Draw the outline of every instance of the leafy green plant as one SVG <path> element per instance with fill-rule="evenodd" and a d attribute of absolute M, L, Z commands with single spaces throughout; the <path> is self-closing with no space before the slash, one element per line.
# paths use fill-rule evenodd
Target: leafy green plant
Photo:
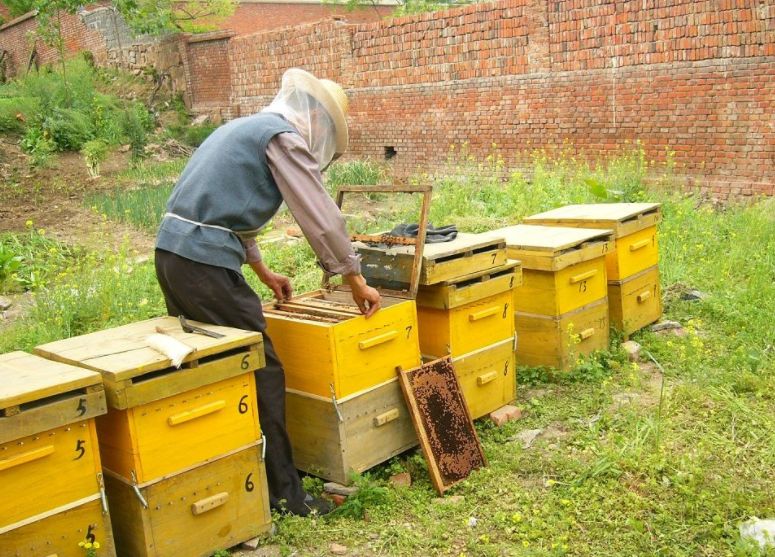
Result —
<path fill-rule="evenodd" d="M 172 190 L 172 184 L 167 183 L 160 185 L 142 185 L 133 189 L 117 188 L 111 191 L 88 195 L 83 202 L 100 214 L 104 214 L 116 221 L 127 222 L 152 232 L 156 230 L 160 222 L 168 198 Z"/>
<path fill-rule="evenodd" d="M 84 144 L 94 137 L 94 129 L 87 113 L 74 109 L 56 107 L 43 121 L 42 126 L 43 130 L 48 132 L 49 136 L 60 151 L 79 151 Z"/>
<path fill-rule="evenodd" d="M 44 166 L 50 161 L 51 157 L 56 150 L 56 145 L 51 137 L 49 132 L 37 126 L 30 126 L 27 129 L 20 143 L 22 149 L 32 157 L 33 166 Z"/>
<path fill-rule="evenodd" d="M 98 139 L 85 142 L 81 149 L 81 153 L 83 156 L 90 176 L 94 178 L 100 176 L 100 164 L 106 159 L 108 152 L 108 145 L 103 141 Z"/>
<path fill-rule="evenodd" d="M 218 126 L 211 123 L 203 123 L 205 124 L 188 126 L 184 130 L 184 139 L 185 143 L 193 147 L 198 147 Z"/>
<path fill-rule="evenodd" d="M 373 185 L 378 184 L 384 181 L 386 177 L 386 172 L 384 167 L 368 159 L 364 160 L 356 160 L 341 162 L 337 161 L 331 164 L 325 172 L 324 175 L 325 184 L 330 194 L 335 195 L 337 188 L 342 185 Z"/>
<path fill-rule="evenodd" d="M 0 132 L 4 133 L 9 132 L 20 133 L 24 131 L 27 122 L 35 116 L 40 110 L 39 104 L 36 98 L 32 97 L 27 97 L 18 96 L 7 98 L 0 97 Z"/>
<path fill-rule="evenodd" d="M 349 496 L 343 504 L 332 511 L 329 516 L 334 517 L 342 517 L 354 519 L 362 519 L 367 509 L 374 509 L 386 504 L 388 500 L 388 488 L 379 485 L 375 482 L 367 475 L 354 475 L 352 479 L 354 485 L 359 489 L 355 493 Z"/>
<path fill-rule="evenodd" d="M 9 285 L 17 275 L 18 270 L 20 269 L 23 259 L 11 246 L 4 243 L 0 243 L 0 291 L 5 292 L 9 291 Z"/>
<path fill-rule="evenodd" d="M 123 112 L 122 121 L 122 129 L 130 144 L 133 160 L 138 160 L 144 156 L 144 149 L 148 139 L 148 132 L 153 128 L 153 120 L 151 115 L 145 107 L 138 103 L 134 103 L 129 109 Z"/>

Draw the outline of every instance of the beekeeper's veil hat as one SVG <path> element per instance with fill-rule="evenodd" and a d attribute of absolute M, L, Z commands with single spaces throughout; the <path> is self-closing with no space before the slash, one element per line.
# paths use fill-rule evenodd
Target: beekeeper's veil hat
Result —
<path fill-rule="evenodd" d="M 322 170 L 328 166 L 330 162 L 344 153 L 348 145 L 348 131 L 346 117 L 348 106 L 348 100 L 341 86 L 330 80 L 316 78 L 312 74 L 297 68 L 292 68 L 283 73 L 280 90 L 270 105 L 262 111 L 280 113 L 295 127 L 306 141 L 309 148 Z"/>

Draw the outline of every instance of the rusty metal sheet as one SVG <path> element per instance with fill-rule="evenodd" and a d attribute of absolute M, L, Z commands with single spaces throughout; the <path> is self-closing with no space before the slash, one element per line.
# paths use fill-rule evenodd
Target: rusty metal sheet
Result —
<path fill-rule="evenodd" d="M 399 372 L 401 385 L 426 459 L 434 486 L 440 494 L 468 476 L 472 471 L 487 465 L 486 460 L 451 362 L 449 357 L 427 363 L 418 368 Z"/>

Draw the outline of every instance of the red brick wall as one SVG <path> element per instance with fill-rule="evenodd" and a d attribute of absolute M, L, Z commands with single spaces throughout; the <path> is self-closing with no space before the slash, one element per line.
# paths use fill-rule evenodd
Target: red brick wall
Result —
<path fill-rule="evenodd" d="M 232 102 L 246 113 L 269 102 L 286 67 L 299 66 L 344 84 L 350 96 L 351 154 L 382 159 L 387 146 L 398 152 L 390 162 L 397 174 L 434 170 L 444 164 L 450 145 L 467 142 L 473 155 L 485 157 L 496 143 L 506 160 L 517 164 L 525 150 L 568 143 L 590 157 L 607 156 L 640 139 L 649 159 L 664 160 L 666 150 L 674 151 L 678 170 L 705 193 L 717 197 L 775 194 L 775 67 L 775 4 L 753 0 L 663 0 L 658 3 L 620 0 L 605 3 L 588 0 L 504 0 L 445 11 L 357 25 L 339 25 L 329 22 L 283 31 L 235 37 L 228 48 L 232 63 Z"/>
<path fill-rule="evenodd" d="M 205 35 L 195 36 L 187 40 L 186 59 L 186 74 L 191 104 L 194 110 L 213 112 L 213 109 L 220 109 L 222 115 L 230 115 L 229 111 L 231 92 L 231 69 L 228 51 L 229 33 L 219 32 Z M 201 78 L 206 75 L 206 79 Z"/>
<path fill-rule="evenodd" d="M 388 6 L 364 7 L 349 12 L 342 6 L 330 4 L 280 3 L 255 3 L 245 2 L 238 5 L 233 15 L 220 25 L 221 28 L 232 30 L 238 34 L 247 34 L 284 27 L 293 26 L 337 17 L 349 23 L 360 23 L 374 21 L 390 14 L 394 8 Z"/>
<path fill-rule="evenodd" d="M 59 54 L 55 49 L 47 45 L 40 39 L 35 39 L 34 34 L 37 28 L 37 20 L 31 13 L 11 21 L 0 27 L 0 48 L 9 51 L 7 71 L 9 78 L 21 72 L 26 71 L 33 45 L 37 48 L 39 64 L 45 64 L 56 63 L 59 59 Z M 61 13 L 61 22 L 66 58 L 80 51 L 87 50 L 92 52 L 98 62 L 104 62 L 107 56 L 104 38 L 101 34 L 86 27 L 78 15 Z"/>

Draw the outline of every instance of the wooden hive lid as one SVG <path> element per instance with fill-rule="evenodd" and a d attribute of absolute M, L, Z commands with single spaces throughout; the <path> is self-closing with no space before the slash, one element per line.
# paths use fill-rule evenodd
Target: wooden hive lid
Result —
<path fill-rule="evenodd" d="M 434 261 L 444 258 L 450 258 L 458 255 L 462 256 L 471 252 L 486 249 L 496 249 L 503 246 L 503 238 L 485 237 L 481 234 L 463 233 L 458 233 L 454 241 L 426 244 L 423 251 L 423 261 Z M 357 241 L 354 245 L 360 253 L 384 253 L 388 255 L 405 256 L 414 256 L 414 245 L 398 245 L 394 246 L 380 245 L 372 245 Z"/>
<path fill-rule="evenodd" d="M 608 243 L 613 237 L 610 229 L 592 229 L 521 224 L 490 231 L 482 235 L 505 239 L 510 258 L 519 259 L 525 269 L 558 270 L 568 265 L 602 256 L 609 248 Z"/>
<path fill-rule="evenodd" d="M 191 321 L 190 323 L 224 335 L 222 338 L 214 338 L 200 334 L 183 332 L 177 318 L 167 316 L 155 318 L 42 345 L 35 348 L 35 352 L 45 357 L 102 372 L 106 380 L 118 382 L 171 367 L 170 359 L 150 347 L 146 340 L 148 336 L 157 332 L 157 327 L 170 336 L 196 349 L 183 362 L 198 360 L 236 349 L 263 343 L 261 333 Z"/>
<path fill-rule="evenodd" d="M 534 215 L 525 218 L 523 222 L 527 224 L 557 224 L 580 225 L 591 228 L 607 228 L 612 229 L 617 237 L 622 236 L 653 225 L 660 221 L 660 203 L 601 203 L 599 204 L 587 204 L 569 205 Z"/>
<path fill-rule="evenodd" d="M 19 351 L 0 355 L 0 410 L 16 407 L 59 396 L 75 391 L 80 391 L 90 387 L 101 386 L 102 379 L 99 373 L 59 362 L 53 361 L 34 355 Z"/>

